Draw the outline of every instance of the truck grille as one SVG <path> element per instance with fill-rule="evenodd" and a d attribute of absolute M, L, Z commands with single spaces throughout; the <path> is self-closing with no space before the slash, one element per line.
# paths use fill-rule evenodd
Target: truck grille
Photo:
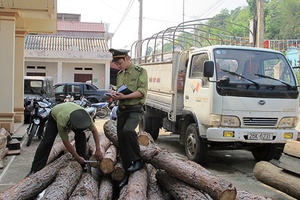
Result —
<path fill-rule="evenodd" d="M 243 120 L 244 125 L 247 126 L 275 126 L 277 123 L 278 119 L 276 118 L 260 118 L 248 117 L 244 117 Z"/>

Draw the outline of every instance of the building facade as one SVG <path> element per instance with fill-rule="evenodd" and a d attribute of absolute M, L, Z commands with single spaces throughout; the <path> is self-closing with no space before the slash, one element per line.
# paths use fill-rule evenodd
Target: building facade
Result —
<path fill-rule="evenodd" d="M 2 127 L 11 132 L 17 129 L 18 124 L 22 124 L 24 119 L 24 99 L 23 101 L 24 93 L 24 65 L 25 61 L 24 56 L 24 46 L 25 36 L 28 34 L 55 34 L 57 30 L 57 0 L 28 0 L 24 1 L 16 0 L 0 0 L 0 71 L 1 69 L 0 78 L 0 85 L 1 83 L 0 92 L 1 96 L 0 111 L 0 128 Z"/>

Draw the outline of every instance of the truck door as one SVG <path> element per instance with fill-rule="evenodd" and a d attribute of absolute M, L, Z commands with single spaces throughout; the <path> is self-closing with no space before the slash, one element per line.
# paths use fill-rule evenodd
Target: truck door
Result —
<path fill-rule="evenodd" d="M 203 76 L 204 65 L 204 61 L 209 60 L 208 54 L 205 52 L 201 53 L 195 54 L 191 57 L 187 71 L 186 78 L 186 82 L 184 92 L 184 105 L 185 109 L 192 110 L 196 115 L 199 120 L 203 123 L 207 122 L 209 119 L 210 102 L 209 93 L 209 83 L 208 78 Z"/>

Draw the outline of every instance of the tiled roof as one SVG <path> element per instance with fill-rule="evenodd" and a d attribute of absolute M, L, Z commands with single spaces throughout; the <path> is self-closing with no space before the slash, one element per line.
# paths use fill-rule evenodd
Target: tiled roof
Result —
<path fill-rule="evenodd" d="M 62 36 L 48 35 L 26 35 L 25 42 L 25 49 L 30 50 L 42 50 L 63 51 L 101 51 L 108 52 L 108 47 L 107 43 L 108 42 L 103 39 L 99 38 L 78 38 Z"/>
<path fill-rule="evenodd" d="M 103 33 L 105 32 L 105 28 L 104 23 L 98 23 L 86 22 L 68 21 L 57 21 L 57 31 L 68 31 L 85 32 L 99 32 Z"/>

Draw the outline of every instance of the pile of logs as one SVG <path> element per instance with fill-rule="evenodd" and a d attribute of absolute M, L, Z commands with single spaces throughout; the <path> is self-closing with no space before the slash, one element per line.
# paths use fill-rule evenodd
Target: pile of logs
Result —
<path fill-rule="evenodd" d="M 257 163 L 254 168 L 254 176 L 260 181 L 281 191 L 297 199 L 300 199 L 300 145 L 300 141 L 288 140 L 284 146 L 283 153 L 280 158 L 279 161 L 273 160 L 269 162 L 262 161 Z"/>
<path fill-rule="evenodd" d="M 2 169 L 5 167 L 3 158 L 8 155 L 19 155 L 20 153 L 20 142 L 16 139 L 12 139 L 10 134 L 7 130 L 2 127 L 0 130 L 0 169 Z"/>
<path fill-rule="evenodd" d="M 200 165 L 175 154 L 172 154 L 158 147 L 148 133 L 144 132 L 138 135 L 142 157 L 146 164 L 141 170 L 130 174 L 128 184 L 121 189 L 118 188 L 118 184 L 124 178 L 125 173 L 118 155 L 118 141 L 115 121 L 108 120 L 104 125 L 104 134 L 100 134 L 100 143 L 101 151 L 105 153 L 102 160 L 99 162 L 91 163 L 89 172 L 83 172 L 82 168 L 72 157 L 70 153 L 66 152 L 61 142 L 55 144 L 49 157 L 47 166 L 31 176 L 26 178 L 0 194 L 0 199 L 30 199 L 39 196 L 40 199 L 135 199 L 210 199 L 234 200 L 237 199 L 253 199 L 264 200 L 268 198 L 253 194 L 247 191 L 237 191 L 233 184 L 211 173 Z M 95 147 L 93 138 L 90 132 L 87 132 L 88 139 L 88 146 L 90 154 L 90 160 L 94 159 L 93 154 Z"/>

